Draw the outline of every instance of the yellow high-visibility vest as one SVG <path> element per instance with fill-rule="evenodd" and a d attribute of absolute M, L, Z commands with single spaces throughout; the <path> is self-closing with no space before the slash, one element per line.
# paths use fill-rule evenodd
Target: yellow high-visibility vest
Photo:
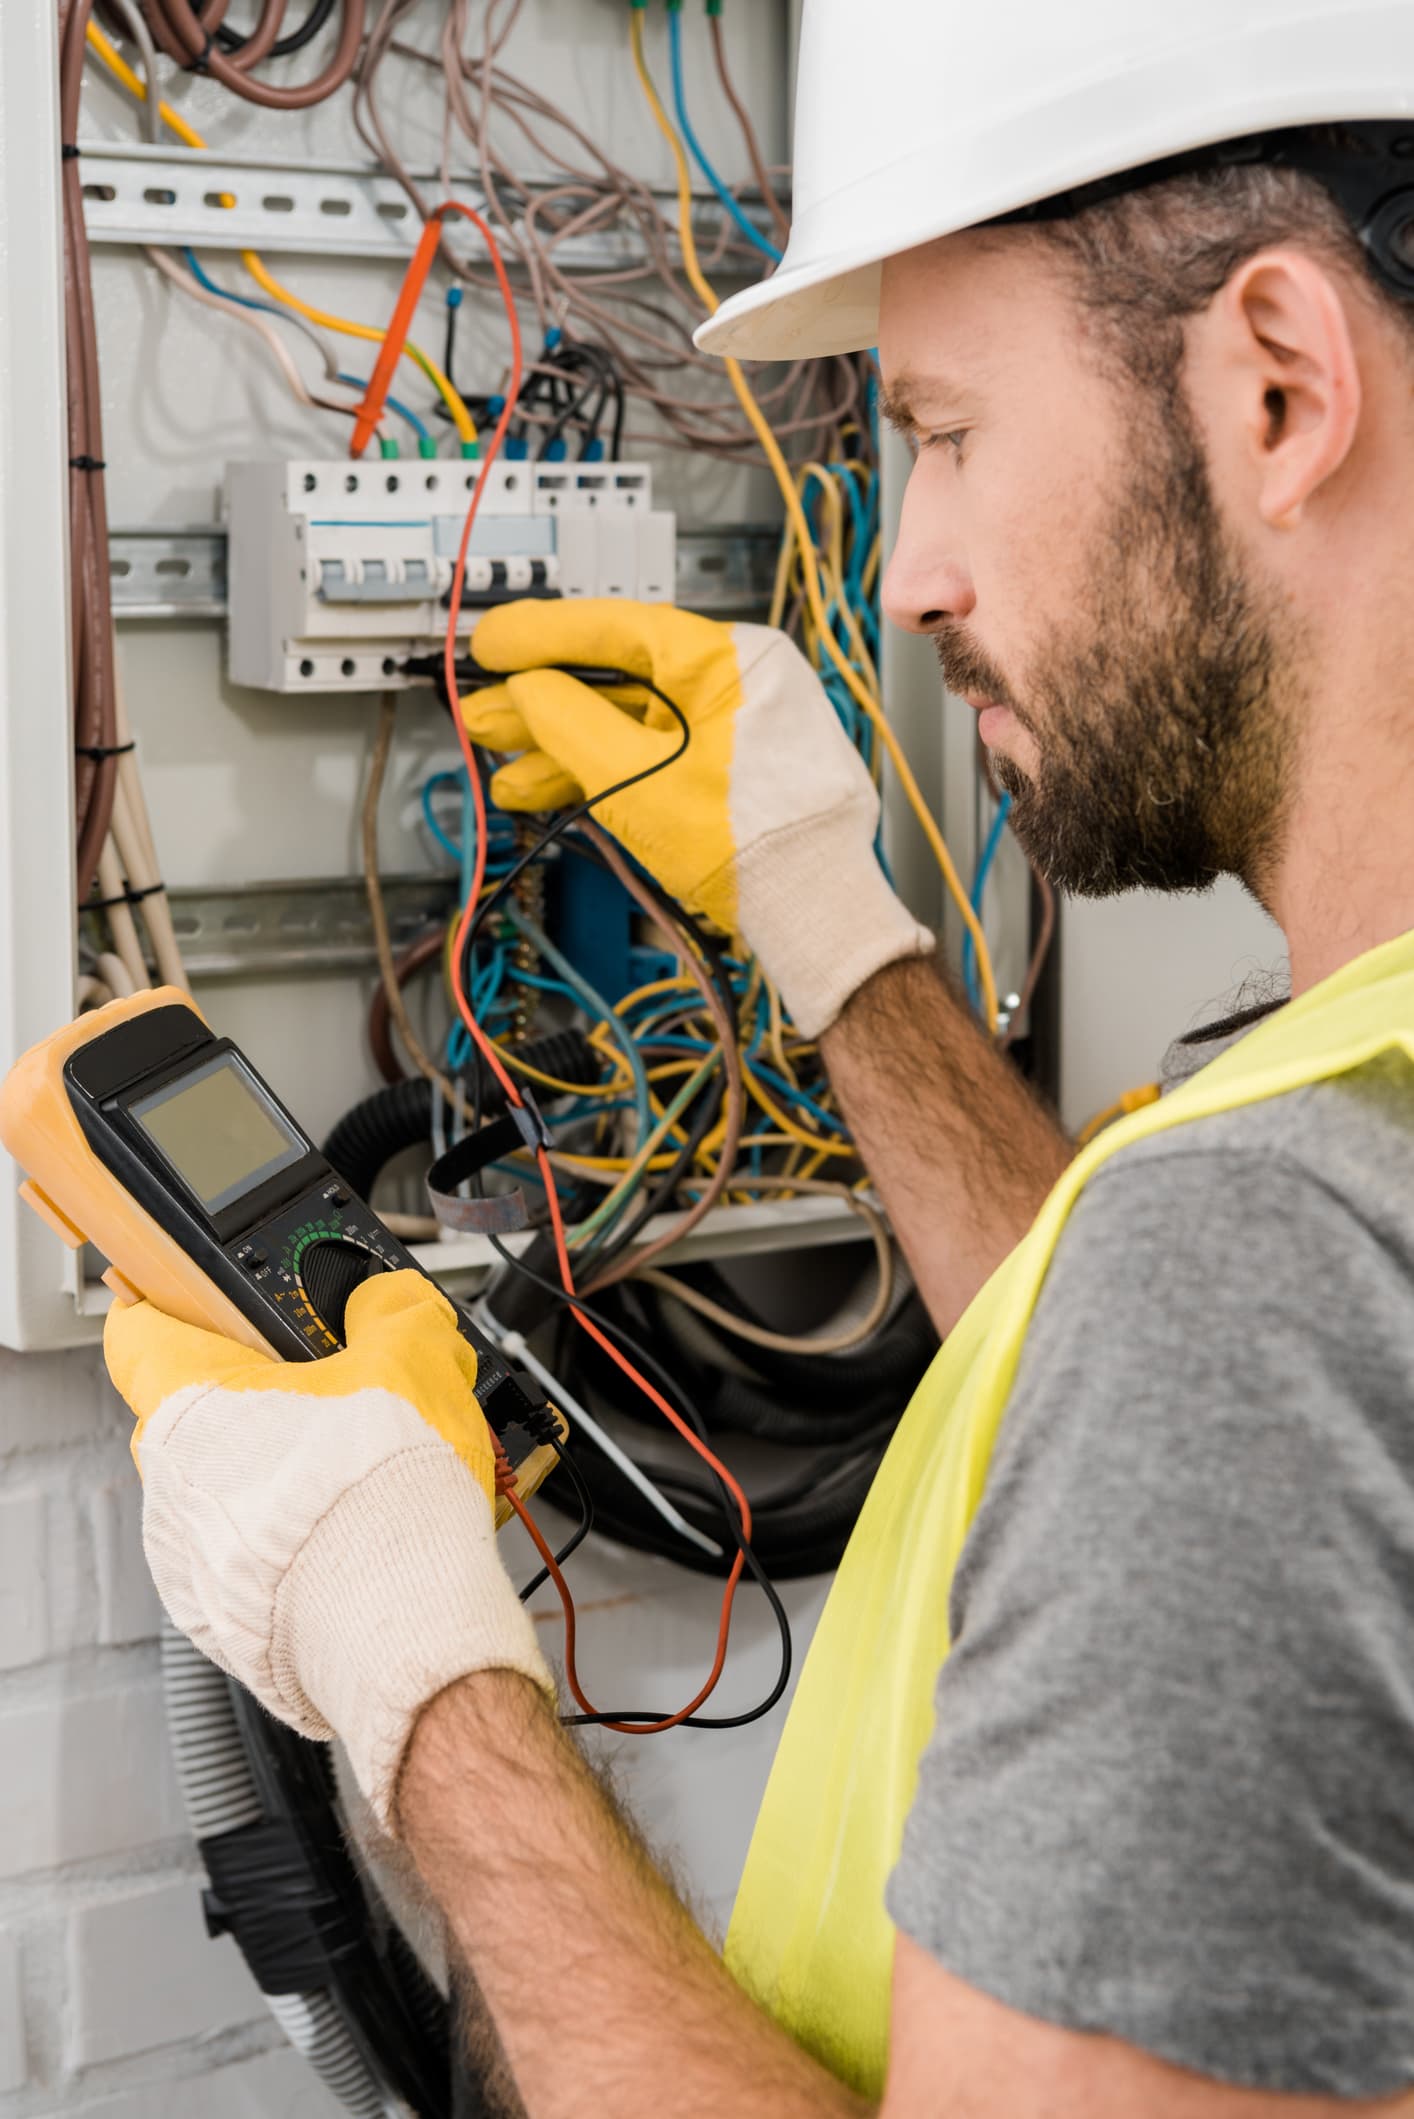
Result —
<path fill-rule="evenodd" d="M 727 1964 L 744 1989 L 827 2068 L 865 2094 L 881 2095 L 887 2070 L 894 1931 L 883 1902 L 934 1719 L 934 1687 L 949 1648 L 949 1595 L 960 1552 L 981 1497 L 1029 1321 L 1065 1221 L 1093 1172 L 1126 1147 L 1165 1131 L 1341 1075 L 1397 1050 L 1414 1062 L 1414 936 L 1413 931 L 1362 956 L 1269 1017 L 1172 1094 L 1120 1121 L 1076 1157 L 1050 1195 L 1028 1234 L 982 1289 L 931 1365 L 896 1433 L 850 1540 L 802 1675 L 759 1815 L 726 1946 Z"/>

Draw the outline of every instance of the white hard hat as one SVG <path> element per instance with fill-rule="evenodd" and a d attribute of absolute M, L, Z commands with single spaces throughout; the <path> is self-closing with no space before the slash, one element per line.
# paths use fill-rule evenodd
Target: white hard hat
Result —
<path fill-rule="evenodd" d="M 881 260 L 921 244 L 1115 174 L 1219 141 L 1321 121 L 1395 119 L 1414 113 L 1414 4 L 1405 0 L 948 0 L 805 0 L 796 90 L 794 209 L 788 247 L 775 275 L 728 300 L 695 334 L 703 350 L 763 359 L 859 351 L 876 343 Z"/>

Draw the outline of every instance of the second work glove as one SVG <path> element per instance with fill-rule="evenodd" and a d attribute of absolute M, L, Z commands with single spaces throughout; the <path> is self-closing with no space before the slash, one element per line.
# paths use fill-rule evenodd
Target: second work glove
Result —
<path fill-rule="evenodd" d="M 691 731 L 687 752 L 660 772 L 596 805 L 594 815 L 675 898 L 749 944 L 804 1035 L 818 1035 L 873 972 L 895 959 L 929 950 L 934 939 L 908 912 L 885 878 L 873 850 L 880 805 L 873 781 L 806 660 L 784 634 L 770 627 L 720 624 L 673 608 L 619 599 L 505 604 L 480 619 L 472 650 L 483 667 L 508 673 L 506 683 L 471 694 L 462 702 L 469 732 L 477 743 L 522 754 L 497 771 L 491 792 L 505 810 L 540 810 L 569 806 L 671 757 L 682 736 L 663 702 L 630 689 L 611 697 L 545 665 L 563 663 L 604 665 L 648 678 L 679 707 Z"/>
<path fill-rule="evenodd" d="M 168 1615 L 210 1659 L 247 1687 L 272 1714 L 310 1738 L 344 1740 L 354 1772 L 382 1824 L 389 1824 L 399 1764 L 421 1707 L 457 1678 L 485 1668 L 511 1668 L 552 1690 L 533 1629 L 495 1550 L 493 1448 L 473 1387 L 477 1364 L 445 1297 L 422 1275 L 405 1270 L 368 1280 L 349 1299 L 346 1349 L 320 1360 L 287 1363 L 164 1315 L 147 1304 L 113 1305 L 104 1348 L 112 1380 L 139 1418 L 132 1449 L 144 1479 L 143 1537 L 148 1561 Z"/>

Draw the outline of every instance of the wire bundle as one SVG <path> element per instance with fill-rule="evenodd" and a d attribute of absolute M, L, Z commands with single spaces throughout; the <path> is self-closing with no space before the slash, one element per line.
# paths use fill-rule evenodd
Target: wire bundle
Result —
<path fill-rule="evenodd" d="M 65 252 L 65 319 L 67 358 L 69 471 L 69 533 L 72 616 L 73 721 L 76 758 L 77 888 L 81 901 L 92 887 L 109 824 L 117 781 L 116 696 L 100 383 L 90 264 L 76 141 L 86 33 L 93 0 L 68 0 L 60 15 L 60 123 L 64 157 L 62 179 Z"/>
<path fill-rule="evenodd" d="M 262 60 L 303 48 L 333 15 L 334 7 L 317 0 L 301 25 L 287 37 L 281 38 L 287 0 L 263 0 L 257 21 L 248 35 L 229 32 L 223 22 L 229 0 L 206 0 L 197 8 L 187 0 L 142 0 L 155 45 L 179 67 L 202 71 L 241 99 L 274 110 L 304 109 L 327 99 L 347 81 L 356 64 L 363 39 L 365 12 L 364 0 L 339 0 L 340 26 L 335 49 L 324 71 L 305 83 L 275 83 L 260 77 L 253 71 Z"/>
<path fill-rule="evenodd" d="M 482 490 L 515 415 L 522 365 L 518 318 L 494 234 L 473 211 L 446 201 L 430 219 L 408 273 L 359 417 L 377 419 L 401 339 L 438 247 L 438 219 L 457 212 L 476 219 L 500 286 L 512 336 L 512 376 L 466 518 L 450 596 L 441 680 L 463 756 L 461 832 L 455 841 L 437 815 L 435 789 L 428 789 L 427 818 L 444 850 L 461 856 L 462 905 L 450 927 L 444 967 L 456 1016 L 442 1067 L 431 1059 L 409 1018 L 382 911 L 377 842 L 377 800 L 397 710 L 385 699 L 364 811 L 365 866 L 388 1011 L 411 1061 L 466 1123 L 477 1126 L 487 1077 L 522 1119 L 527 1145 L 508 1157 L 520 1182 L 537 1188 L 537 1216 L 559 1285 L 522 1260 L 513 1269 L 548 1292 L 582 1334 L 702 1461 L 731 1537 L 716 1654 L 707 1679 L 688 1703 L 671 1715 L 595 1709 L 576 1675 L 574 1602 L 559 1565 L 529 1513 L 511 1497 L 565 1606 L 567 1678 L 582 1717 L 645 1732 L 696 1721 L 723 1668 L 735 1590 L 748 1569 L 772 1593 L 751 1545 L 752 1504 L 711 1446 L 697 1409 L 654 1377 L 652 1357 L 584 1299 L 653 1269 L 656 1294 L 699 1309 L 707 1321 L 778 1350 L 799 1344 L 659 1271 L 654 1262 L 722 1200 L 825 1189 L 846 1199 L 870 1224 L 880 1269 L 875 1297 L 859 1326 L 811 1345 L 830 1354 L 863 1343 L 876 1331 L 892 1301 L 893 1254 L 876 1210 L 857 1193 L 860 1169 L 813 1048 L 793 1032 L 758 965 L 731 957 L 724 942 L 705 934 L 589 820 L 600 791 L 511 855 L 495 848 L 481 760 L 466 734 L 457 687 L 457 640 L 465 559 Z M 552 858 L 605 867 L 639 909 L 670 961 L 663 975 L 614 1001 L 596 993 L 527 908 L 523 886 Z M 519 984 L 580 1015 L 602 1063 L 598 1080 L 568 1082 L 526 1062 L 494 1026 L 508 989 Z M 679 757 L 691 732 L 676 703 L 647 681 L 617 672 L 604 679 L 651 691 L 679 724 Z M 783 1642 L 780 1687 L 789 1664 L 788 1629 L 776 1604 Z M 458 1054 L 476 1061 L 469 1099 Z M 526 1087 L 527 1077 L 549 1092 L 542 1111 Z M 671 1208 L 665 1227 L 647 1225 Z"/>
<path fill-rule="evenodd" d="M 435 54 L 397 34 L 416 12 L 417 0 L 383 0 L 372 21 L 356 84 L 355 116 L 362 138 L 426 219 L 429 203 L 398 149 L 383 108 L 384 72 L 389 60 L 442 74 L 445 98 L 441 182 L 450 189 L 458 143 L 468 150 L 485 188 L 488 215 L 510 266 L 522 272 L 542 336 L 593 346 L 612 361 L 628 396 L 654 414 L 652 425 L 621 433 L 624 446 L 675 446 L 742 461 L 757 461 L 756 440 L 722 387 L 720 363 L 697 352 L 690 340 L 701 306 L 685 274 L 672 216 L 642 179 L 620 165 L 571 115 L 502 63 L 524 0 L 489 0 L 474 48 L 470 0 L 451 0 Z M 762 400 L 783 442 L 808 454 L 833 453 L 838 428 L 863 414 L 865 385 L 861 362 L 853 358 L 793 363 L 762 387 Z M 733 197 L 734 216 L 724 217 L 709 263 L 715 268 L 752 272 L 760 263 L 753 224 Z M 572 271 L 559 256 L 563 244 L 585 236 L 615 238 L 638 255 L 585 272 Z M 745 108 L 731 83 L 719 24 L 713 46 L 727 99 L 740 124 L 759 183 L 767 173 Z M 454 253 L 443 259 L 466 285 L 490 288 L 487 275 Z M 530 398 L 520 413 L 527 424 L 553 428 L 556 415 Z M 528 372 L 564 373 L 552 350 Z M 767 203 L 778 231 L 785 221 L 767 178 Z M 550 172 L 544 177 L 522 175 L 517 162 Z"/>

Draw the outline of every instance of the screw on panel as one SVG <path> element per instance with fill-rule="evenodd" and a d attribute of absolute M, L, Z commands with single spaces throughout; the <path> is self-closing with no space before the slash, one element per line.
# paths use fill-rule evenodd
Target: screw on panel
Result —
<path fill-rule="evenodd" d="M 303 487 L 306 492 L 314 492 L 317 488 L 317 477 L 311 472 L 305 472 L 303 479 Z"/>
<path fill-rule="evenodd" d="M 313 661 L 308 658 L 303 658 L 299 665 L 299 674 L 304 678 L 309 678 L 313 676 L 315 667 Z"/>
<path fill-rule="evenodd" d="M 355 674 L 356 664 L 352 658 L 345 657 L 341 662 L 341 674 L 346 677 L 351 677 Z"/>
<path fill-rule="evenodd" d="M 347 492 L 352 493 L 358 490 L 359 481 L 356 474 L 350 473 L 345 477 L 345 488 Z"/>

